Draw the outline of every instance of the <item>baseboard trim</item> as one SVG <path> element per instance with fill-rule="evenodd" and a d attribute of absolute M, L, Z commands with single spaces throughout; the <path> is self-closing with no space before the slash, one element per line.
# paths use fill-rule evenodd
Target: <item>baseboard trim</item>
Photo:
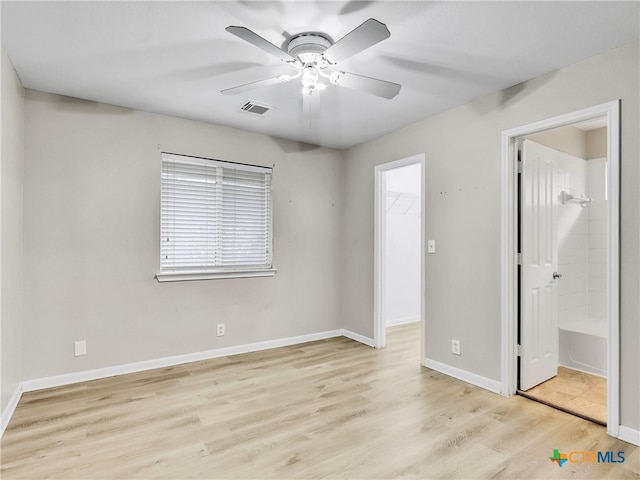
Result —
<path fill-rule="evenodd" d="M 640 430 L 636 430 L 622 425 L 619 426 L 618 437 L 619 439 L 631 444 L 638 446 L 640 446 Z"/>
<path fill-rule="evenodd" d="M 25 381 L 18 385 L 7 406 L 0 417 L 0 438 L 2 437 L 14 413 L 23 393 L 27 392 L 120 375 L 167 367 L 197 361 L 288 346 L 342 336 L 374 348 L 374 340 L 346 329 L 341 329 L 305 335 L 261 342 L 157 359 L 111 367 L 92 370 Z M 423 365 L 434 370 L 493 392 L 499 394 L 501 390 L 501 383 L 455 367 L 431 359 L 425 358 Z M 619 426 L 618 439 L 640 447 L 640 431 L 624 426 Z"/>
<path fill-rule="evenodd" d="M 23 392 L 22 386 L 23 385 L 19 384 L 16 389 L 11 398 L 6 408 L 2 413 L 0 423 L 0 438 L 4 433 L 6 428 L 15 411 Z"/>
<path fill-rule="evenodd" d="M 318 333 L 242 345 L 168 357 L 110 367 L 23 381 L 22 386 L 22 391 L 27 392 L 115 376 L 173 366 L 198 361 L 288 346 L 341 336 L 343 330 L 333 330 Z"/>
<path fill-rule="evenodd" d="M 500 381 L 496 381 L 443 363 L 427 358 L 425 358 L 423 365 L 429 368 L 474 385 L 485 389 L 495 393 L 500 394 L 502 385 Z"/>
<path fill-rule="evenodd" d="M 373 339 L 356 333 L 349 330 L 343 329 L 341 331 L 341 335 L 353 340 L 371 347 L 375 347 L 375 343 Z"/>
<path fill-rule="evenodd" d="M 405 317 L 394 319 L 392 319 L 386 322 L 386 327 L 390 327 L 407 324 L 419 322 L 421 317 L 417 316 L 408 316 L 410 317 Z"/>

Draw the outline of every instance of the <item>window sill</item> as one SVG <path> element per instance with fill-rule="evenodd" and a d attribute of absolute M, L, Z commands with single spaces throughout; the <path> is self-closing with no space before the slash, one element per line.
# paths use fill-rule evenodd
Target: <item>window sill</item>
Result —
<path fill-rule="evenodd" d="M 278 269 L 272 268 L 274 269 L 262 270 L 244 270 L 221 272 L 185 272 L 163 273 L 157 273 L 155 276 L 158 282 L 191 281 L 198 280 L 228 279 L 237 278 L 270 277 L 274 276 Z"/>

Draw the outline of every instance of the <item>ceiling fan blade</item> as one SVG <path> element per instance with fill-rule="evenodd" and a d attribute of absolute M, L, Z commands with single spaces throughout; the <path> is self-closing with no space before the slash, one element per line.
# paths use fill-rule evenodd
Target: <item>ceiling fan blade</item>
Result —
<path fill-rule="evenodd" d="M 351 0 L 346 3 L 342 8 L 338 14 L 341 15 L 345 15 L 353 13 L 361 10 L 371 5 L 375 1 L 371 0 Z"/>
<path fill-rule="evenodd" d="M 231 33 L 271 55 L 274 56 L 284 62 L 294 62 L 295 60 L 291 55 L 279 48 L 262 37 L 245 27 L 237 26 L 229 26 L 224 29 L 230 33 Z"/>
<path fill-rule="evenodd" d="M 279 83 L 283 83 L 288 81 L 292 78 L 284 74 L 280 76 L 262 80 L 256 81 L 222 90 L 221 89 L 221 93 L 227 95 L 234 95 L 258 88 L 273 85 Z"/>
<path fill-rule="evenodd" d="M 323 52 L 322 56 L 332 64 L 336 64 L 382 41 L 389 37 L 390 33 L 386 25 L 372 18 L 370 18 L 343 37 L 330 47 Z"/>
<path fill-rule="evenodd" d="M 335 85 L 361 91 L 387 99 L 393 99 L 400 91 L 402 85 L 382 80 L 350 73 L 342 72 L 334 72 L 331 77 L 331 82 Z"/>

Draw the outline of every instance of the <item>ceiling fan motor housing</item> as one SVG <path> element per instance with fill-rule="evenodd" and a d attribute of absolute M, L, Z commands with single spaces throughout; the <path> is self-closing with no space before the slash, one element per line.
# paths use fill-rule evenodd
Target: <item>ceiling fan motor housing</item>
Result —
<path fill-rule="evenodd" d="M 289 54 L 294 57 L 300 60 L 303 65 L 310 63 L 319 62 L 321 59 L 321 54 L 332 45 L 332 42 L 326 37 L 320 34 L 314 33 L 302 33 L 291 38 L 287 48 Z"/>

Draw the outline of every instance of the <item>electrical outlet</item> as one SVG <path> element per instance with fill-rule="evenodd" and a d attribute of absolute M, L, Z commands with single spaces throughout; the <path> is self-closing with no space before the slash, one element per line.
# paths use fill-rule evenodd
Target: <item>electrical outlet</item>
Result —
<path fill-rule="evenodd" d="M 225 334 L 225 324 L 223 323 L 219 324 L 217 324 L 217 336 L 224 336 Z"/>
<path fill-rule="evenodd" d="M 78 341 L 74 342 L 74 354 L 77 358 L 77 356 L 82 356 L 87 354 L 86 341 L 84 340 L 82 341 Z"/>
<path fill-rule="evenodd" d="M 460 342 L 459 340 L 451 340 L 451 349 L 453 354 L 457 355 L 461 355 Z"/>

